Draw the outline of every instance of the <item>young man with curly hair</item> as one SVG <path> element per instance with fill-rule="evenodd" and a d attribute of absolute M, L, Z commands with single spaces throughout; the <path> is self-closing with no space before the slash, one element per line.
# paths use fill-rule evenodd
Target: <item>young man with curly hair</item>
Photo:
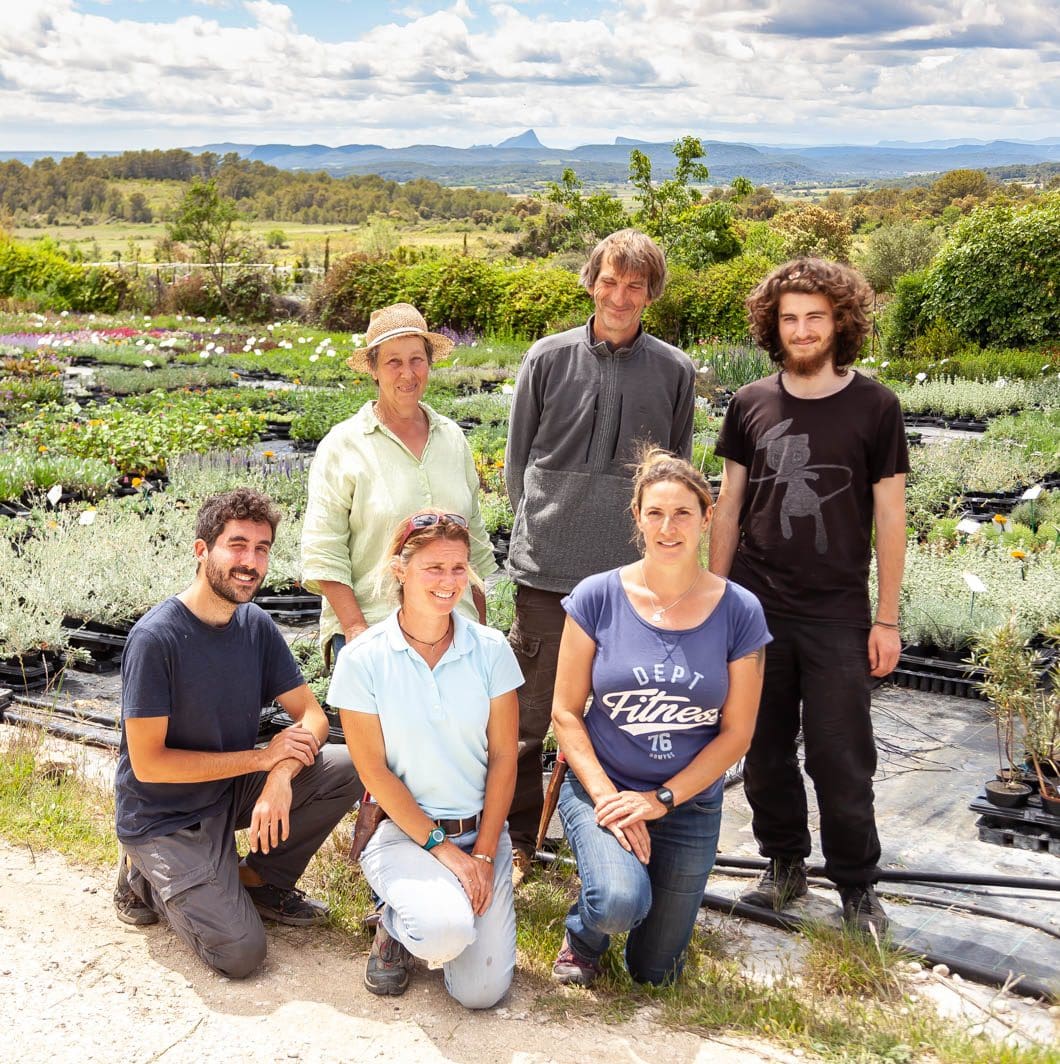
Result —
<path fill-rule="evenodd" d="M 890 674 L 899 656 L 898 603 L 905 553 L 905 477 L 908 460 L 901 410 L 893 392 L 851 368 L 870 327 L 868 286 L 852 268 L 818 259 L 799 259 L 780 266 L 756 288 L 747 301 L 752 335 L 780 368 L 778 373 L 739 389 L 728 409 L 715 451 L 726 461 L 711 533 L 710 569 L 748 588 L 760 598 L 774 640 L 767 653 L 764 685 L 754 738 L 745 763 L 745 786 L 760 852 L 770 862 L 758 885 L 742 899 L 779 910 L 807 891 L 805 860 L 811 853 L 806 796 L 797 754 L 797 737 L 802 729 L 806 770 L 816 789 L 826 874 L 840 888 L 846 925 L 882 935 L 889 922 L 874 890 L 880 853 L 872 781 L 877 759 L 870 714 L 871 678 Z M 877 565 L 877 608 L 871 615 L 868 583 L 874 530 Z"/>
<path fill-rule="evenodd" d="M 262 963 L 267 948 L 261 917 L 301 927 L 326 922 L 327 909 L 294 887 L 310 859 L 362 793 L 346 746 L 325 746 L 330 725 L 275 624 L 252 600 L 266 574 L 279 513 L 266 495 L 243 488 L 208 497 L 197 515 L 194 546 L 197 568 L 191 586 L 150 610 L 132 629 L 122 659 L 122 735 L 115 783 L 117 832 L 122 851 L 114 900 L 119 920 L 143 926 L 163 918 L 210 968 L 233 979 L 247 976 Z M 275 699 L 295 722 L 260 749 L 255 747 L 261 708 Z M 233 831 L 248 827 L 250 853 L 239 861 Z"/>

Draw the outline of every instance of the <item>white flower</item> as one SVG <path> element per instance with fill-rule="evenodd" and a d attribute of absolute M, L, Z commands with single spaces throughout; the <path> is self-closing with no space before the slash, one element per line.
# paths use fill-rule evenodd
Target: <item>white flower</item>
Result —
<path fill-rule="evenodd" d="M 880 363 L 880 368 L 886 368 L 890 365 L 890 361 L 884 361 Z"/>
<path fill-rule="evenodd" d="M 196 319 L 199 323 L 203 323 L 206 321 L 206 317 L 200 316 Z"/>
<path fill-rule="evenodd" d="M 215 353 L 220 355 L 224 354 L 225 348 L 222 346 L 216 346 Z"/>
<path fill-rule="evenodd" d="M 151 359 L 146 359 L 141 363 L 144 367 L 149 369 L 154 367 L 154 363 Z"/>
<path fill-rule="evenodd" d="M 928 375 L 923 371 L 916 374 L 916 379 L 918 382 L 922 382 L 926 380 Z"/>
<path fill-rule="evenodd" d="M 210 357 L 210 353 L 208 351 L 204 351 L 199 354 L 200 359 L 207 359 Z"/>
<path fill-rule="evenodd" d="M 93 509 L 87 509 L 82 512 L 78 520 L 78 524 L 82 526 L 88 526 L 94 523 L 96 516 L 96 511 Z"/>
<path fill-rule="evenodd" d="M 309 356 L 309 363 L 313 363 L 319 360 L 319 354 L 314 353 L 313 355 Z"/>

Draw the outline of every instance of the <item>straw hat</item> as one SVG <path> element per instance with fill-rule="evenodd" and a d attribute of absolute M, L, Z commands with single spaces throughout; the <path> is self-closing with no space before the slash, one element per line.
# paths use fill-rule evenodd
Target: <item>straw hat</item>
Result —
<path fill-rule="evenodd" d="M 426 321 L 416 308 L 407 303 L 399 303 L 372 312 L 365 338 L 365 346 L 359 349 L 347 360 L 347 364 L 357 372 L 370 372 L 368 353 L 384 342 L 401 336 L 414 335 L 422 336 L 425 340 L 433 361 L 444 359 L 454 347 L 454 341 L 443 335 L 428 331 Z"/>

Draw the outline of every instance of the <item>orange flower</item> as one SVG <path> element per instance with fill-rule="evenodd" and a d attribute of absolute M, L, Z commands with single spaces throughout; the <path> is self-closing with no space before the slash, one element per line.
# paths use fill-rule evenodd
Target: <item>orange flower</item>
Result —
<path fill-rule="evenodd" d="M 1026 553 L 1022 550 L 1017 548 L 1010 551 L 1010 556 L 1017 560 L 1022 560 L 1026 558 Z"/>

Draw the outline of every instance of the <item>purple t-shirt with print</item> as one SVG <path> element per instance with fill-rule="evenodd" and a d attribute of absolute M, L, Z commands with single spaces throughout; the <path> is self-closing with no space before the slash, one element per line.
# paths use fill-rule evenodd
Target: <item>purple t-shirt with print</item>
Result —
<path fill-rule="evenodd" d="M 751 593 L 730 581 L 712 614 L 698 627 L 681 631 L 657 628 L 635 612 L 621 583 L 620 570 L 616 569 L 583 579 L 562 602 L 567 614 L 597 643 L 592 668 L 592 702 L 584 720 L 595 752 L 604 771 L 618 788 L 643 791 L 657 788 L 689 764 L 720 731 L 721 708 L 728 694 L 728 663 L 752 652 L 771 640 L 760 604 Z M 721 777 L 697 796 L 702 800 L 719 799 L 724 781 Z"/>

